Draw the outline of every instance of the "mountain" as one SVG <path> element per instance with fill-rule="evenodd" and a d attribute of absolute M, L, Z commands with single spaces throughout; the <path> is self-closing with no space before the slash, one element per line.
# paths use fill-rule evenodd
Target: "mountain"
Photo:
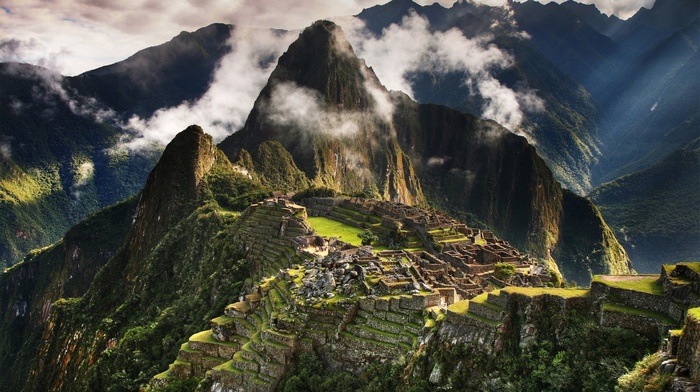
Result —
<path fill-rule="evenodd" d="M 279 283 L 280 259 L 290 266 L 313 269 L 313 261 L 299 259 L 284 241 L 308 225 L 306 212 L 285 202 L 269 201 L 253 205 L 241 213 L 224 208 L 216 202 L 230 195 L 252 195 L 262 188 L 239 171 L 197 126 L 192 126 L 178 134 L 166 148 L 139 195 L 126 202 L 101 211 L 71 230 L 61 243 L 38 252 L 0 275 L 0 329 L 2 333 L 0 357 L 7 371 L 0 373 L 0 380 L 8 391 L 137 390 L 172 363 L 186 365 L 175 356 L 199 354 L 187 344 L 216 347 L 217 355 L 202 357 L 221 372 L 218 346 L 230 353 L 236 342 L 219 342 L 201 332 L 220 324 L 228 335 L 239 322 L 243 329 L 231 338 L 250 339 L 236 361 L 243 364 L 255 362 L 240 355 L 250 356 L 269 364 L 268 372 L 279 372 L 276 350 L 290 348 L 278 341 L 290 333 L 275 331 L 308 316 L 314 336 L 326 336 L 323 328 L 332 327 L 335 336 L 338 309 L 345 309 L 337 299 L 331 307 L 299 305 L 294 311 L 282 297 L 294 286 Z M 346 357 L 342 349 L 334 360 L 367 363 L 373 359 L 404 350 L 408 343 L 395 344 L 375 339 L 389 339 L 400 334 L 380 329 L 403 327 L 396 317 L 412 317 L 403 335 L 414 345 L 423 334 L 420 323 L 426 322 L 425 334 L 433 334 L 428 323 L 440 325 L 440 342 L 445 342 L 458 331 L 462 343 L 481 341 L 493 346 L 500 340 L 519 342 L 519 324 L 537 326 L 521 339 L 545 345 L 547 355 L 554 355 L 554 349 L 587 354 L 584 363 L 599 363 L 602 347 L 609 348 L 610 341 L 624 343 L 626 350 L 606 350 L 605 357 L 611 359 L 610 366 L 588 369 L 583 374 L 602 377 L 610 384 L 610 375 L 628 366 L 654 345 L 652 337 L 640 337 L 630 330 L 594 323 L 585 317 L 594 310 L 584 290 L 553 289 L 552 295 L 542 295 L 542 287 L 498 294 L 505 305 L 484 305 L 490 317 L 497 317 L 508 308 L 534 309 L 508 323 L 501 338 L 491 332 L 496 321 L 482 317 L 476 326 L 463 321 L 472 318 L 457 306 L 444 325 L 429 312 L 419 314 L 405 295 L 377 297 L 376 309 L 366 310 L 376 296 L 367 296 L 362 309 L 354 306 L 352 326 L 345 318 L 343 339 L 351 339 L 359 357 Z M 258 290 L 258 282 L 267 282 L 266 291 L 274 289 L 278 296 L 273 303 L 257 308 L 270 322 L 263 323 L 260 315 L 238 318 L 219 316 L 224 308 L 231 308 L 249 290 Z M 367 370 L 367 383 L 389 382 L 398 390 L 402 364 L 386 363 L 384 370 Z M 193 390 L 202 379 L 187 376 L 181 381 L 171 378 L 169 387 Z M 405 357 L 416 364 L 419 374 L 428 371 L 421 355 Z M 498 358 L 519 362 L 519 350 L 507 349 Z M 451 350 L 439 360 L 456 362 L 467 357 Z M 249 328 L 267 327 L 265 334 L 251 335 Z M 503 136 L 515 145 L 526 144 L 522 138 Z M 258 378 L 254 384 L 263 390 L 271 384 Z M 290 378 L 296 373 L 290 362 L 282 363 L 283 372 L 289 365 Z M 425 347 L 425 355 L 432 356 L 441 349 Z M 153 386 L 156 390 L 165 388 L 156 376 Z M 549 314 L 557 314 L 562 323 L 552 323 Z M 315 349 L 333 351 L 333 343 Z M 321 372 L 330 377 L 338 369 Z M 600 335 L 611 339 L 588 339 Z M 307 356 L 317 352 L 309 346 Z M 574 298 L 564 303 L 556 298 Z M 556 341 L 562 332 L 567 339 Z M 420 378 L 403 382 L 420 383 Z M 308 360 L 296 359 L 301 366 Z M 368 325 L 356 326 L 365 319 Z"/>
<path fill-rule="evenodd" d="M 99 209 L 113 204 L 139 191 L 162 151 L 162 146 L 152 145 L 134 151 L 123 144 L 135 135 L 129 121 L 137 118 L 146 120 L 155 113 L 199 100 L 209 89 L 223 58 L 239 47 L 247 44 L 244 38 L 234 42 L 231 37 L 239 33 L 244 36 L 249 33 L 232 25 L 214 24 L 192 32 L 183 32 L 164 44 L 142 50 L 125 60 L 73 77 L 64 77 L 42 68 L 24 64 L 0 64 L 0 140 L 2 167 L 0 230 L 0 265 L 12 265 L 32 249 L 48 245 L 60 239 L 69 227 Z M 263 69 L 276 60 L 276 56 L 267 56 L 255 64 Z M 273 36 L 284 34 L 281 30 L 265 31 Z M 250 36 L 255 37 L 259 31 L 250 28 Z"/>
<path fill-rule="evenodd" d="M 67 79 L 48 70 L 26 64 L 5 63 L 0 65 L 0 143 L 3 152 L 0 156 L 0 229 L 2 237 L 0 244 L 0 261 L 4 265 L 11 265 L 32 249 L 46 246 L 60 239 L 68 228 L 90 214 L 132 195 L 140 189 L 159 152 L 146 152 L 139 154 L 113 149 L 124 131 L 108 119 L 109 109 L 88 99 L 72 89 Z"/>
<path fill-rule="evenodd" d="M 697 71 L 698 19 L 700 12 L 697 2 L 657 1 L 651 9 L 642 9 L 628 20 L 605 16 L 593 6 L 572 2 L 542 4 L 534 1 L 508 4 L 512 12 L 511 20 L 488 7 L 467 2 L 457 3 L 449 10 L 427 13 L 422 6 L 405 1 L 396 1 L 365 10 L 358 15 L 377 34 L 392 23 L 398 23 L 413 10 L 429 19 L 431 28 L 442 31 L 457 27 L 467 38 L 483 34 L 492 25 L 498 25 L 493 42 L 500 48 L 508 48 L 514 59 L 513 66 L 495 74 L 499 81 L 509 86 L 514 82 L 531 87 L 545 103 L 545 113 L 528 113 L 524 122 L 532 140 L 554 174 L 567 188 L 581 194 L 587 194 L 596 186 L 645 169 L 660 162 L 675 151 L 689 148 L 698 136 L 697 128 L 700 76 Z M 478 114 L 482 108 L 457 75 L 419 72 L 410 77 L 417 101 L 424 103 L 440 103 L 462 111 Z M 666 220 L 685 220 L 685 210 L 683 200 L 668 199 L 664 209 Z M 641 192 L 643 184 L 632 185 L 628 178 L 624 183 Z M 675 233 L 671 238 L 684 238 L 684 230 Z M 674 248 L 683 249 L 688 243 L 677 243 Z M 617 209 L 624 209 L 624 201 L 620 200 Z M 651 194 L 655 190 L 650 188 L 643 194 Z M 522 40 L 523 31 L 530 38 Z"/>
<path fill-rule="evenodd" d="M 673 260 L 694 260 L 700 257 L 700 182 L 700 151 L 696 145 L 695 149 L 676 151 L 660 162 L 646 169 L 598 186 L 589 196 L 600 208 L 610 226 L 614 228 L 629 254 L 635 269 L 641 273 L 651 273 L 661 264 Z"/>
<path fill-rule="evenodd" d="M 8 371 L 3 372 L 3 385 L 12 390 L 100 390 L 110 388 L 135 389 L 171 357 L 177 346 L 168 344 L 207 325 L 212 310 L 232 301 L 247 273 L 243 250 L 235 243 L 233 225 L 237 214 L 219 209 L 216 199 L 231 195 L 258 192 L 261 188 L 236 170 L 198 126 L 192 126 L 182 132 L 169 144 L 139 195 L 127 202 L 103 211 L 71 230 L 64 240 L 50 249 L 35 254 L 4 273 L 0 279 L 3 294 L 0 318 L 3 330 L 2 360 Z M 155 340 L 164 342 L 159 348 L 149 345 Z"/>
<path fill-rule="evenodd" d="M 628 271 L 628 257 L 591 203 L 562 189 L 534 148 L 522 137 L 518 137 L 497 124 L 441 106 L 417 104 L 401 93 L 389 94 L 366 65 L 354 55 L 340 28 L 330 22 L 318 22 L 304 31 L 281 58 L 268 83 L 259 96 L 244 128 L 219 144 L 231 161 L 237 161 L 241 151 L 252 149 L 271 139 L 281 143 L 313 184 L 351 194 L 376 185 L 381 197 L 409 204 L 427 202 L 467 221 L 492 228 L 498 235 L 539 258 L 548 259 L 555 255 L 564 276 L 582 282 L 587 281 L 592 273 Z M 585 230 L 575 230 L 575 219 L 564 219 L 570 215 L 586 220 Z M 391 105 L 391 117 L 386 116 L 387 103 Z M 267 166 L 266 175 L 273 173 L 276 168 Z M 277 170 L 286 170 L 290 165 L 280 165 Z"/>
<path fill-rule="evenodd" d="M 281 57 L 267 84 L 258 97 L 254 107 L 243 128 L 222 142 L 221 147 L 232 161 L 237 161 L 241 149 L 253 150 L 266 140 L 277 140 L 291 154 L 294 160 L 315 186 L 326 187 L 349 193 L 360 192 L 371 184 L 377 186 L 382 197 L 410 204 L 422 203 L 424 199 L 411 163 L 399 146 L 390 121 L 380 111 L 379 105 L 388 105 L 389 96 L 374 74 L 354 53 L 338 27 L 329 22 L 319 22 L 303 32 Z"/>
<path fill-rule="evenodd" d="M 583 81 L 566 72 L 560 66 L 560 61 L 569 61 L 583 68 L 581 72 L 591 72 L 594 62 L 615 49 L 615 44 L 605 37 L 589 28 L 575 34 L 568 32 L 572 17 L 562 22 L 562 9 L 554 10 L 534 2 L 510 4 L 513 14 L 507 8 L 487 6 L 470 2 L 457 2 L 449 10 L 437 5 L 423 7 L 413 2 L 396 0 L 383 5 L 367 9 L 357 15 L 375 35 L 380 35 L 382 30 L 393 24 L 400 24 L 403 18 L 418 15 L 429 21 L 431 30 L 443 32 L 455 29 L 469 39 L 480 39 L 504 51 L 512 60 L 507 68 L 494 72 L 495 79 L 502 85 L 519 93 L 529 91 L 543 101 L 542 110 L 524 111 L 522 122 L 515 131 L 526 133 L 536 145 L 540 154 L 558 179 L 568 188 L 580 194 L 585 194 L 591 187 L 591 169 L 595 167 L 600 156 L 596 122 L 599 109 Z M 466 80 L 480 77 L 457 71 L 417 70 L 405 76 L 411 83 L 415 97 L 419 102 L 441 104 L 471 114 L 480 116 L 489 100 L 476 93 Z M 562 47 L 538 45 L 550 36 L 540 38 L 539 31 L 555 36 Z M 538 26 L 529 36 L 522 34 L 521 22 L 529 27 Z M 566 56 L 561 55 L 563 51 L 569 51 Z M 547 56 L 554 52 L 559 56 Z M 595 72 L 604 73 L 605 68 Z M 581 54 L 576 51 L 585 48 Z M 564 10 L 564 15 L 571 14 Z"/>
<path fill-rule="evenodd" d="M 159 109 L 176 106 L 185 101 L 194 101 L 206 92 L 213 78 L 214 72 L 222 57 L 232 49 L 229 39 L 235 30 L 235 26 L 223 24 L 213 24 L 193 32 L 182 32 L 170 41 L 161 45 L 141 50 L 123 61 L 96 69 L 68 79 L 68 84 L 86 96 L 98 97 L 100 101 L 126 119 L 133 115 L 147 118 Z"/>
<path fill-rule="evenodd" d="M 533 1 L 511 4 L 519 29 L 526 31 L 531 37 L 531 42 L 543 55 L 585 87 L 595 100 L 600 101 L 601 96 L 609 89 L 609 81 L 618 78 L 625 72 L 621 45 L 588 24 L 585 19 L 570 10 L 572 1 L 561 4 L 552 3 L 544 4 Z M 586 7 L 575 2 L 580 7 Z"/>
<path fill-rule="evenodd" d="M 601 165 L 600 181 L 607 181 L 642 169 L 660 161 L 674 151 L 683 148 L 697 138 L 698 104 L 700 85 L 700 76 L 697 71 L 698 49 L 700 42 L 700 18 L 696 18 L 695 22 L 678 31 L 642 55 L 629 67 L 626 77 L 612 86 L 619 86 L 607 101 L 601 133 L 605 155 Z M 634 147 L 629 142 L 630 138 L 635 138 Z"/>

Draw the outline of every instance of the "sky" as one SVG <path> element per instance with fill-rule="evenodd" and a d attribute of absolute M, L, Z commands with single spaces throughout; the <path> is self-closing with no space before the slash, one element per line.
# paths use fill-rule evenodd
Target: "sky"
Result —
<path fill-rule="evenodd" d="M 384 0 L 216 0 L 180 0 L 176 1 L 154 0 L 0 0 L 0 61 L 24 62 L 45 67 L 67 76 L 72 76 L 125 59 L 139 50 L 166 42 L 182 31 L 192 31 L 216 22 L 264 28 L 301 29 L 320 19 L 360 13 L 362 9 L 387 2 Z M 614 14 L 623 19 L 630 17 L 641 7 L 651 8 L 655 0 L 582 0 L 583 3 L 595 3 L 606 15 Z M 481 2 L 491 5 L 502 5 L 506 0 L 485 0 Z M 455 0 L 439 0 L 443 6 L 450 7 Z M 427 5 L 437 1 L 431 0 L 416 0 L 420 4 Z"/>

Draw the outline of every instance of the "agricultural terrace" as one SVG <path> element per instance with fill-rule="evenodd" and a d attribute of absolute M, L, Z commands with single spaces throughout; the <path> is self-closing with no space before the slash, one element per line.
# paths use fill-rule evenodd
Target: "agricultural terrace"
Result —
<path fill-rule="evenodd" d="M 606 285 L 610 287 L 641 292 L 656 295 L 664 295 L 663 286 L 659 279 L 660 275 L 595 275 L 592 281 Z"/>

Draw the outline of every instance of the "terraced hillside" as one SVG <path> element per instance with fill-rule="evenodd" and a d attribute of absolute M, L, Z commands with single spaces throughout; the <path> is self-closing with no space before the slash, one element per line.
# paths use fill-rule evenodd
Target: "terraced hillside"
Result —
<path fill-rule="evenodd" d="M 151 388 L 160 388 L 177 379 L 185 380 L 197 377 L 210 390 L 231 389 L 243 386 L 252 391 L 273 391 L 289 370 L 299 352 L 314 352 L 332 369 L 364 369 L 371 363 L 390 363 L 401 357 L 419 361 L 430 339 L 463 344 L 476 344 L 484 354 L 497 356 L 508 348 L 513 335 L 507 332 L 520 329 L 519 346 L 525 347 L 538 339 L 542 329 L 532 319 L 542 315 L 567 314 L 572 311 L 595 315 L 596 328 L 621 328 L 645 335 L 655 342 L 667 329 L 682 326 L 685 308 L 700 305 L 692 296 L 678 299 L 684 290 L 697 290 L 697 282 L 673 281 L 671 269 L 664 277 L 608 276 L 598 277 L 591 290 L 548 288 L 535 279 L 510 280 L 531 286 L 522 288 L 499 280 L 505 287 L 499 290 L 489 276 L 488 264 L 476 264 L 460 269 L 455 243 L 479 247 L 484 252 L 497 242 L 489 233 L 475 233 L 444 217 L 403 205 L 359 199 L 307 199 L 304 207 L 283 199 L 268 199 L 252 206 L 242 214 L 237 232 L 245 244 L 254 272 L 238 302 L 227 305 L 222 315 L 211 320 L 210 329 L 193 334 L 181 347 L 177 360 L 151 381 Z M 316 222 L 325 230 L 332 228 L 372 230 L 385 239 L 400 233 L 405 240 L 401 248 L 378 250 L 319 235 L 308 222 Z M 524 272 L 535 265 L 526 264 L 527 257 L 513 261 L 520 276 L 538 277 Z M 475 279 L 481 282 L 468 288 L 461 279 Z M 438 253 L 434 248 L 440 246 L 453 250 Z M 435 384 L 442 385 L 448 378 L 435 378 Z M 415 219 L 420 225 L 407 224 Z M 490 257 L 500 257 L 497 250 Z"/>

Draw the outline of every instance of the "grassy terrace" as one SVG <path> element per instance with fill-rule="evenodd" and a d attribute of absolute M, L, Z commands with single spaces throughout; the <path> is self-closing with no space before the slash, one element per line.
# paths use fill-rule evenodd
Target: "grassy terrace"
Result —
<path fill-rule="evenodd" d="M 689 316 L 700 322 L 700 307 L 698 307 L 694 308 L 688 309 L 687 314 Z"/>
<path fill-rule="evenodd" d="M 390 348 L 394 348 L 395 346 L 394 344 L 376 340 L 360 337 L 352 334 L 347 331 L 342 331 L 338 334 L 347 338 L 355 339 L 367 342 L 372 344 L 379 345 Z"/>
<path fill-rule="evenodd" d="M 363 230 L 329 218 L 323 217 L 308 217 L 309 223 L 318 235 L 328 237 L 337 237 L 343 241 L 357 246 L 361 246 L 361 240 L 357 235 L 363 231 Z"/>
<path fill-rule="evenodd" d="M 683 265 L 687 267 L 697 273 L 700 274 L 700 262 L 680 262 L 682 263 L 678 263 L 678 265 Z"/>
<path fill-rule="evenodd" d="M 462 300 L 464 301 L 459 301 L 452 304 L 448 307 L 448 310 L 460 315 L 463 316 L 469 317 L 487 324 L 494 326 L 500 325 L 501 322 L 488 319 L 475 314 L 469 312 L 469 300 Z"/>
<path fill-rule="evenodd" d="M 591 281 L 604 284 L 610 287 L 641 292 L 656 295 L 663 295 L 663 287 L 658 280 L 659 280 L 659 275 L 645 275 L 623 276 L 595 275 Z"/>
<path fill-rule="evenodd" d="M 570 298 L 587 296 L 589 291 L 588 289 L 576 289 L 554 288 L 531 288 L 508 286 L 510 287 L 503 288 L 502 291 L 511 294 L 520 294 L 532 297 L 540 295 L 551 295 L 561 297 L 566 299 Z"/>
<path fill-rule="evenodd" d="M 220 371 L 226 371 L 238 374 L 243 374 L 243 370 L 240 369 L 233 366 L 232 367 L 233 361 L 231 360 L 228 361 L 213 368 Z"/>
<path fill-rule="evenodd" d="M 607 311 L 623 313 L 653 318 L 658 320 L 665 324 L 672 325 L 677 324 L 665 314 L 637 308 L 622 306 L 608 303 L 603 305 L 603 310 Z"/>
<path fill-rule="evenodd" d="M 485 292 L 470 300 L 470 302 L 478 303 L 479 304 L 494 310 L 499 311 L 505 311 L 506 309 L 501 306 L 487 302 L 488 296 L 489 293 Z"/>

